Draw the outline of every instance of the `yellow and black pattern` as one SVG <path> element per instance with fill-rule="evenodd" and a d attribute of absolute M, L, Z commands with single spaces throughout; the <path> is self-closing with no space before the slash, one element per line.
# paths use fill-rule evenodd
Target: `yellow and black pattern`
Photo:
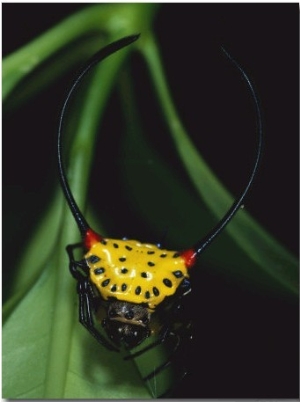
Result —
<path fill-rule="evenodd" d="M 85 258 L 90 269 L 90 280 L 96 286 L 105 301 L 112 297 L 122 301 L 140 304 L 142 303 L 147 304 L 148 308 L 154 309 L 163 301 L 165 297 L 173 295 L 176 291 L 183 279 L 189 277 L 185 263 L 183 259 L 178 252 L 160 249 L 157 245 L 141 243 L 135 240 L 126 240 L 105 239 L 94 244 L 86 255 Z"/>

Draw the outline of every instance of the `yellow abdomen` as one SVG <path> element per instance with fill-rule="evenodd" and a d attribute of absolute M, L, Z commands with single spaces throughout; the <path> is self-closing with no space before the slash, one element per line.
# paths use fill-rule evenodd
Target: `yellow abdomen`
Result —
<path fill-rule="evenodd" d="M 184 278 L 188 277 L 187 269 L 183 259 L 176 251 L 163 250 L 152 244 L 143 244 L 135 240 L 125 240 L 105 239 L 101 242 L 96 242 L 85 256 L 87 263 L 90 268 L 90 280 L 96 286 L 104 300 L 108 300 L 111 296 L 121 301 L 140 304 L 142 303 L 147 304 L 150 309 L 154 309 L 163 301 L 165 297 L 173 295 Z"/>

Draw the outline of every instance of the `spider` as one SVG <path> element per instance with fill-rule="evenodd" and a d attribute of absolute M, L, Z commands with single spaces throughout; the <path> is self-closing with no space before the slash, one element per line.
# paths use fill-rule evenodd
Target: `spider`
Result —
<path fill-rule="evenodd" d="M 112 351 L 118 352 L 122 346 L 130 350 L 141 344 L 151 335 L 156 334 L 158 340 L 138 352 L 132 354 L 127 358 L 132 358 L 173 336 L 175 340 L 174 351 L 178 348 L 182 336 L 186 336 L 185 328 L 189 327 L 189 323 L 177 326 L 182 299 L 191 291 L 190 270 L 202 253 L 222 231 L 235 215 L 241 206 L 257 172 L 261 155 L 262 139 L 262 127 L 260 111 L 256 94 L 248 77 L 241 68 L 223 48 L 227 56 L 239 70 L 251 91 L 256 109 L 258 132 L 258 142 L 254 166 L 244 190 L 224 216 L 208 234 L 190 248 L 181 251 L 164 249 L 159 246 L 134 240 L 107 238 L 95 232 L 90 226 L 80 210 L 70 190 L 62 160 L 62 129 L 66 108 L 73 93 L 84 76 L 98 63 L 109 56 L 136 41 L 140 35 L 132 35 L 113 42 L 96 53 L 87 63 L 75 80 L 68 93 L 62 108 L 59 123 L 57 144 L 59 175 L 62 189 L 71 212 L 78 226 L 82 239 L 80 243 L 67 246 L 70 271 L 77 283 L 77 290 L 79 301 L 79 321 L 100 344 Z M 80 261 L 75 258 L 75 252 L 77 248 L 83 249 L 84 255 Z M 156 369 L 156 373 L 168 365 L 169 360 Z M 96 327 L 99 320 L 106 335 Z M 146 377 L 152 377 L 153 373 Z"/>

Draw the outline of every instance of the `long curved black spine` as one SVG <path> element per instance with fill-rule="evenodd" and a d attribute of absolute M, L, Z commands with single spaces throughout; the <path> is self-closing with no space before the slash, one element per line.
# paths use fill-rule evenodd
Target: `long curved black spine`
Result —
<path fill-rule="evenodd" d="M 112 54 L 134 42 L 141 36 L 138 34 L 125 37 L 110 44 L 100 50 L 95 54 L 92 57 L 86 64 L 81 71 L 72 85 L 67 95 L 62 108 L 59 120 L 58 136 L 57 141 L 57 152 L 59 175 L 60 181 L 65 197 L 82 236 L 85 236 L 86 232 L 90 229 L 90 227 L 75 201 L 68 182 L 62 158 L 62 132 L 64 119 L 67 106 L 72 95 L 85 75 L 97 64 Z"/>
<path fill-rule="evenodd" d="M 228 58 L 237 68 L 240 72 L 243 78 L 246 82 L 251 93 L 254 103 L 256 114 L 256 122 L 258 138 L 257 139 L 257 145 L 256 156 L 251 174 L 246 186 L 239 196 L 234 202 L 230 208 L 224 216 L 212 230 L 202 239 L 194 245 L 192 249 L 196 255 L 196 257 L 200 255 L 212 242 L 220 233 L 232 219 L 239 209 L 243 204 L 245 198 L 252 184 L 257 172 L 262 153 L 263 133 L 262 116 L 258 98 L 254 89 L 253 85 L 248 76 L 238 63 L 230 56 L 226 50 L 222 47 L 223 51 Z"/>

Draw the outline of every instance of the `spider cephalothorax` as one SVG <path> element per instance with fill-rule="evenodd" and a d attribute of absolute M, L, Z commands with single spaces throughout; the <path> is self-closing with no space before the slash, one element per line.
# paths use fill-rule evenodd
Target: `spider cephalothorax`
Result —
<path fill-rule="evenodd" d="M 151 314 L 148 308 L 143 305 L 120 301 L 112 301 L 108 304 L 107 313 L 107 318 L 102 319 L 102 324 L 110 340 L 115 344 L 119 346 L 123 344 L 129 349 L 130 349 L 138 345 L 151 335 L 151 331 L 150 326 Z"/>

